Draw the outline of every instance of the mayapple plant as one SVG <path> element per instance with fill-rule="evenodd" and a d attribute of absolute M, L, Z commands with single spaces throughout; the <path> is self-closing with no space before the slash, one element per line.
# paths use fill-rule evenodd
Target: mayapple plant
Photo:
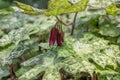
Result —
<path fill-rule="evenodd" d="M 74 33 L 77 15 L 80 12 L 85 11 L 88 6 L 88 2 L 91 0 L 75 0 L 77 1 L 71 0 L 50 0 L 48 3 L 48 9 L 42 10 L 33 7 L 16 1 L 15 2 L 18 6 L 19 7 L 21 12 L 26 14 L 33 15 L 38 15 L 43 14 L 47 16 L 54 16 L 56 20 L 55 24 L 52 27 L 49 34 L 50 34 L 48 47 L 46 48 L 45 49 L 44 53 L 32 58 L 32 59 L 26 61 L 21 64 L 23 66 L 30 66 L 37 65 L 28 71 L 25 67 L 25 72 L 20 71 L 20 74 L 16 72 L 17 75 L 20 75 L 19 80 L 30 80 L 35 77 L 40 73 L 44 71 L 45 71 L 43 78 L 43 80 L 60 80 L 60 76 L 62 76 L 63 80 L 66 80 L 66 77 L 76 80 L 78 79 L 97 80 L 103 80 L 98 76 L 99 74 L 98 73 L 107 74 L 105 73 L 119 74 L 119 67 L 117 66 L 119 63 L 119 51 L 118 46 L 114 45 L 109 45 L 108 40 L 105 40 L 101 38 L 94 36 L 100 34 L 105 34 L 102 27 L 99 27 L 100 23 L 94 24 L 98 26 L 96 27 L 101 29 L 102 30 L 97 33 L 97 29 L 95 35 L 94 35 L 90 33 L 84 34 L 82 38 L 78 39 L 74 38 Z M 105 16 L 111 14 L 109 15 L 115 16 L 119 10 L 119 8 L 117 8 L 116 4 L 113 3 L 103 9 L 106 13 Z M 66 23 L 60 19 L 60 16 L 65 14 L 69 14 L 71 13 L 75 13 L 72 23 Z M 71 36 L 67 36 L 67 37 L 64 35 L 68 32 L 63 31 L 63 26 L 61 25 L 67 26 L 71 26 Z M 23 34 L 29 34 L 29 33 L 30 32 L 34 30 L 27 28 L 24 30 L 23 28 L 23 32 L 28 32 Z M 14 74 L 15 70 L 14 69 L 14 65 L 11 64 L 10 69 L 11 67 L 11 74 Z M 55 50 L 49 50 L 51 49 L 49 48 L 54 46 L 54 44 L 57 44 L 57 47 L 55 47 Z M 21 56 L 21 55 L 25 50 L 20 52 L 22 53 L 20 54 L 17 52 L 12 52 L 19 55 L 15 57 Z M 92 18 L 91 21 L 89 21 L 83 24 L 87 24 L 91 25 L 92 23 Z M 67 72 L 71 72 L 73 74 L 69 74 L 68 76 Z M 79 74 L 83 74 L 83 76 L 78 76 Z M 117 36 L 119 36 L 119 29 L 117 33 L 118 34 Z M 18 43 L 23 40 L 17 41 L 17 45 Z M 81 72 L 77 74 L 76 76 L 76 72 Z M 88 27 L 86 31 L 89 31 Z M 110 30 L 110 36 L 112 32 Z M 23 68 L 19 70 L 24 70 L 24 68 Z M 14 50 L 19 50 L 18 48 Z M 27 39 L 29 38 L 27 35 Z M 47 48 L 47 52 L 45 52 L 46 50 Z M 106 80 L 106 78 L 102 79 Z M 98 20 L 100 17 L 98 18 L 97 16 Z M 22 59 L 24 59 L 23 56 Z M 108 25 L 107 28 L 109 27 Z M 39 51 L 41 50 L 40 48 Z M 72 76 L 74 75 L 75 77 Z M 115 36 L 116 37 L 116 33 Z"/>
<path fill-rule="evenodd" d="M 48 3 L 48 9 L 44 10 L 40 10 L 38 9 L 25 4 L 21 3 L 17 1 L 15 1 L 19 7 L 23 10 L 22 12 L 26 14 L 31 14 L 35 15 L 44 14 L 47 16 L 55 16 L 57 20 L 56 24 L 55 25 L 52 29 L 50 35 L 50 39 L 49 44 L 52 45 L 53 45 L 55 41 L 57 41 L 57 45 L 61 45 L 63 41 L 61 40 L 59 40 L 64 37 L 63 36 L 64 33 L 62 29 L 61 31 L 56 28 L 55 28 L 58 24 L 58 23 L 62 25 L 68 26 L 72 25 L 71 35 L 75 34 L 74 33 L 74 30 L 76 19 L 78 12 L 82 12 L 82 11 L 86 10 L 88 2 L 90 1 L 88 0 L 78 0 L 74 1 L 70 0 L 50 0 Z M 70 14 L 71 13 L 75 13 L 74 19 L 72 23 L 68 24 L 65 23 L 59 19 L 58 15 L 66 14 Z M 116 5 L 115 4 L 111 4 L 111 5 L 105 8 L 106 12 L 106 14 L 109 14 L 115 16 L 120 9 L 116 7 Z M 54 38 L 56 37 L 54 36 L 60 36 L 58 37 Z M 61 38 L 59 39 L 57 38 Z"/>

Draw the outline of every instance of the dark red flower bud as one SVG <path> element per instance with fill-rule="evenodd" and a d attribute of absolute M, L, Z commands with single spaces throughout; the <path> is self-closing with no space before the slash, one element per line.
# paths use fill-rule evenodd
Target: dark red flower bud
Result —
<path fill-rule="evenodd" d="M 57 37 L 57 46 L 61 46 L 62 42 L 61 44 L 61 36 L 60 32 L 58 32 Z"/>
<path fill-rule="evenodd" d="M 63 31 L 59 31 L 57 35 L 57 45 L 60 46 L 61 46 L 64 41 L 64 32 Z"/>
<path fill-rule="evenodd" d="M 56 27 L 53 27 L 50 32 L 50 33 L 49 45 L 54 45 L 54 44 L 57 39 L 57 35 L 59 31 Z"/>
<path fill-rule="evenodd" d="M 49 45 L 54 45 L 55 42 L 57 42 L 57 46 L 61 46 L 64 41 L 64 32 L 61 30 L 59 30 L 55 27 L 53 27 L 50 32 L 50 34 Z"/>

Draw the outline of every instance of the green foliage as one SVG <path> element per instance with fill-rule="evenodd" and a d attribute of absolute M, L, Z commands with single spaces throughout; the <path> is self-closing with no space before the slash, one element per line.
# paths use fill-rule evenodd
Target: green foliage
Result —
<path fill-rule="evenodd" d="M 6 8 L 10 6 L 12 4 L 8 1 L 2 0 L 0 0 L 0 9 Z"/>
<path fill-rule="evenodd" d="M 12 7 L 8 7 L 10 8 L 2 9 L 0 11 L 0 15 L 6 15 L 11 14 L 15 11 L 14 10 Z"/>
<path fill-rule="evenodd" d="M 109 14 L 115 16 L 119 10 L 119 8 L 117 8 L 115 4 L 112 4 L 110 5 L 105 9 L 108 15 Z"/>
<path fill-rule="evenodd" d="M 120 36 L 117 41 L 117 43 L 120 43 Z"/>
<path fill-rule="evenodd" d="M 120 28 L 117 28 L 117 27 L 111 27 L 109 25 L 107 25 L 100 28 L 100 32 L 99 33 L 106 36 L 111 36 L 111 37 L 115 37 L 120 35 L 120 32 L 119 32 L 120 31 Z M 103 27 L 104 27 L 104 28 Z M 107 30 L 108 30 L 108 31 Z M 106 32 L 107 31 L 107 32 Z"/>
<path fill-rule="evenodd" d="M 62 1 L 64 0 L 56 0 L 58 1 L 54 0 L 50 0 L 52 1 L 49 1 L 48 5 L 48 9 L 44 11 L 45 16 L 46 15 L 52 15 L 56 16 L 62 14 L 73 13 L 83 11 L 86 9 L 87 5 L 87 4 L 89 0 L 83 0 L 75 4 L 73 4 L 73 5 L 66 0 Z M 38 14 L 43 13 L 43 11 L 41 11 L 28 5 L 26 5 L 22 3 L 15 1 L 20 8 L 24 10 L 23 14 L 24 13 L 29 14 Z"/>
<path fill-rule="evenodd" d="M 0 79 L 2 79 L 4 77 L 8 76 L 10 74 L 9 69 L 9 67 L 8 66 L 4 66 L 4 68 L 1 64 L 0 66 Z"/>
<path fill-rule="evenodd" d="M 69 0 L 51 0 L 48 5 L 48 8 L 46 12 L 45 10 L 45 14 L 48 15 L 52 15 L 56 16 L 57 15 L 71 13 L 80 12 L 85 10 L 88 2 L 90 0 L 83 0 L 75 4 L 69 4 L 71 3 L 67 1 Z"/>
<path fill-rule="evenodd" d="M 99 38 L 93 34 L 89 33 L 85 33 L 83 38 L 75 39 L 77 38 L 70 37 L 66 38 L 66 42 L 62 47 L 58 48 L 57 52 L 55 51 L 48 51 L 47 53 L 43 53 L 22 63 L 23 66 L 31 66 L 36 64 L 36 66 L 32 69 L 31 69 L 21 76 L 18 78 L 21 80 L 25 80 L 23 79 L 29 80 L 33 78 L 34 78 L 41 72 L 45 71 L 45 76 L 44 74 L 43 80 L 53 79 L 56 80 L 60 80 L 60 76 L 59 71 L 62 67 L 63 68 L 67 71 L 75 75 L 78 75 L 76 74 L 82 72 L 86 72 L 86 71 L 92 74 L 95 71 L 101 75 L 111 75 L 113 74 L 120 75 L 119 70 L 116 71 L 117 68 L 118 69 L 117 61 L 120 65 L 119 59 L 120 61 L 120 55 L 119 57 L 120 52 L 119 47 L 115 45 L 108 45 L 109 41 Z M 75 44 L 70 44 L 73 43 Z"/>
<path fill-rule="evenodd" d="M 33 7 L 19 2 L 17 1 L 15 1 L 20 8 L 24 10 L 23 13 L 28 14 L 32 14 L 36 15 L 41 13 L 43 12 L 40 12 L 37 8 L 33 8 Z"/>
<path fill-rule="evenodd" d="M 48 28 L 54 24 L 54 19 L 50 20 L 52 19 L 48 19 L 48 21 L 46 17 L 44 17 L 44 19 L 41 18 L 35 21 L 34 24 L 29 25 L 27 22 L 33 20 L 31 19 L 25 19 L 29 16 L 21 15 L 19 19 L 18 19 L 15 17 L 12 19 L 9 15 L 5 21 L 5 18 L 4 20 L 1 20 L 1 21 L 2 27 L 0 27 L 4 29 L 8 29 L 12 30 L 11 29 L 13 30 L 8 33 L 9 34 L 5 34 L 1 37 L 0 42 L 0 57 L 2 60 L 2 62 L 0 61 L 1 63 L 5 64 L 7 63 L 11 63 L 11 60 L 14 58 L 20 57 L 24 52 L 25 51 L 28 49 L 26 46 L 28 43 L 27 43 L 28 41 L 32 41 L 30 39 L 30 35 L 34 34 L 40 31 L 43 32 L 41 31 L 46 31 Z M 6 21 L 7 19 L 10 20 L 8 19 L 12 20 L 12 21 L 8 23 L 8 27 L 5 25 L 7 24 L 2 24 L 3 22 L 4 21 L 4 23 L 6 23 Z M 23 19 L 23 16 L 25 20 L 28 20 L 24 22 L 22 21 L 25 21 L 21 19 Z M 20 42 L 23 42 L 26 41 L 25 43 L 20 44 L 22 43 Z M 23 23 L 26 24 L 28 25 L 23 25 Z M 15 23 L 19 23 L 15 25 L 14 25 Z M 19 29 L 14 29 L 14 28 L 18 28 Z M 41 24 L 40 26 L 38 25 Z M 23 26 L 25 27 L 20 27 Z M 17 15 L 19 15 L 18 13 Z M 13 20 L 14 18 L 14 22 Z M 34 18 L 33 19 L 34 21 Z M 45 25 L 46 24 L 48 25 Z M 10 26 L 12 27 L 9 27 Z M 45 26 L 47 27 L 44 27 Z"/>
<path fill-rule="evenodd" d="M 42 74 L 44 75 L 43 76 L 42 80 L 61 80 L 61 75 L 60 70 L 62 69 L 76 77 L 72 80 L 78 80 L 81 75 L 82 72 L 86 72 L 90 74 L 92 76 L 93 72 L 95 71 L 98 75 L 100 79 L 101 80 L 119 80 L 120 78 L 120 50 L 119 46 L 120 42 L 120 28 L 116 26 L 119 24 L 118 18 L 120 17 L 117 14 L 118 8 L 113 5 L 113 4 L 104 9 L 106 10 L 107 14 L 104 14 L 103 12 L 87 11 L 83 11 L 87 8 L 86 7 L 90 8 L 87 6 L 88 0 L 82 0 L 75 2 L 75 3 L 70 0 L 50 0 L 48 5 L 48 9 L 43 12 L 46 15 L 54 15 L 47 17 L 43 15 L 35 15 L 37 16 L 21 14 L 18 12 L 22 12 L 28 14 L 41 14 L 41 11 L 28 5 L 18 2 L 16 2 L 17 4 L 21 9 L 14 7 L 13 6 L 11 12 L 17 11 L 16 12 L 16 14 L 9 15 L 5 15 L 1 17 L 0 23 L 1 27 L 0 34 L 1 39 L 0 40 L 0 79 L 9 75 L 9 69 L 8 65 L 12 63 L 16 65 L 20 64 L 18 68 L 15 73 L 18 79 L 21 80 L 36 80 Z M 74 12 L 79 12 L 75 28 L 75 34 L 72 36 L 69 35 L 70 28 L 63 26 L 63 29 L 65 33 L 65 41 L 62 46 L 59 47 L 55 45 L 53 46 L 49 46 L 48 39 L 49 41 L 49 34 L 51 27 L 53 27 L 56 22 L 56 20 L 53 16 L 62 15 L 60 14 L 76 13 Z M 9 12 L 8 13 L 3 13 L 2 9 L 0 14 L 8 14 L 10 11 L 5 9 L 5 12 Z M 68 19 L 66 20 L 71 21 L 72 14 L 70 14 Z M 25 58 L 26 59 L 22 61 L 18 59 L 20 58 L 21 60 L 21 56 Z M 6 33 L 5 29 L 8 29 L 7 33 Z M 115 15 L 113 16 L 109 16 L 111 15 Z M 113 17 L 116 16 L 117 18 Z M 64 17 L 63 20 L 64 22 Z"/>

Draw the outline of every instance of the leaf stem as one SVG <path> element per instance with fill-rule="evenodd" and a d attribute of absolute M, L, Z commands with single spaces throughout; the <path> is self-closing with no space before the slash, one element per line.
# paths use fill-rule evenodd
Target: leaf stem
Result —
<path fill-rule="evenodd" d="M 74 20 L 73 21 L 71 34 L 72 36 L 74 33 L 74 31 L 76 19 L 78 12 L 76 12 L 74 16 Z"/>
<path fill-rule="evenodd" d="M 64 25 L 67 26 L 73 25 L 71 24 L 73 23 L 67 24 L 62 21 L 56 16 L 56 18 L 58 21 L 59 22 Z"/>
<path fill-rule="evenodd" d="M 15 79 L 16 75 L 15 74 L 15 66 L 12 64 L 9 65 L 10 71 L 10 76 L 11 80 Z"/>

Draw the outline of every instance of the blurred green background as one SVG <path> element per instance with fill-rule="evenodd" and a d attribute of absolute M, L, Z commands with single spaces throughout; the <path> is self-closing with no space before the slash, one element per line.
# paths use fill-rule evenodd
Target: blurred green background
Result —
<path fill-rule="evenodd" d="M 47 6 L 48 0 L 17 0 L 17 1 L 27 4 L 31 5 L 35 7 L 44 9 L 48 7 Z M 12 2 L 16 0 L 0 0 L 0 9 L 6 8 L 12 5 L 14 5 L 14 2 Z"/>

